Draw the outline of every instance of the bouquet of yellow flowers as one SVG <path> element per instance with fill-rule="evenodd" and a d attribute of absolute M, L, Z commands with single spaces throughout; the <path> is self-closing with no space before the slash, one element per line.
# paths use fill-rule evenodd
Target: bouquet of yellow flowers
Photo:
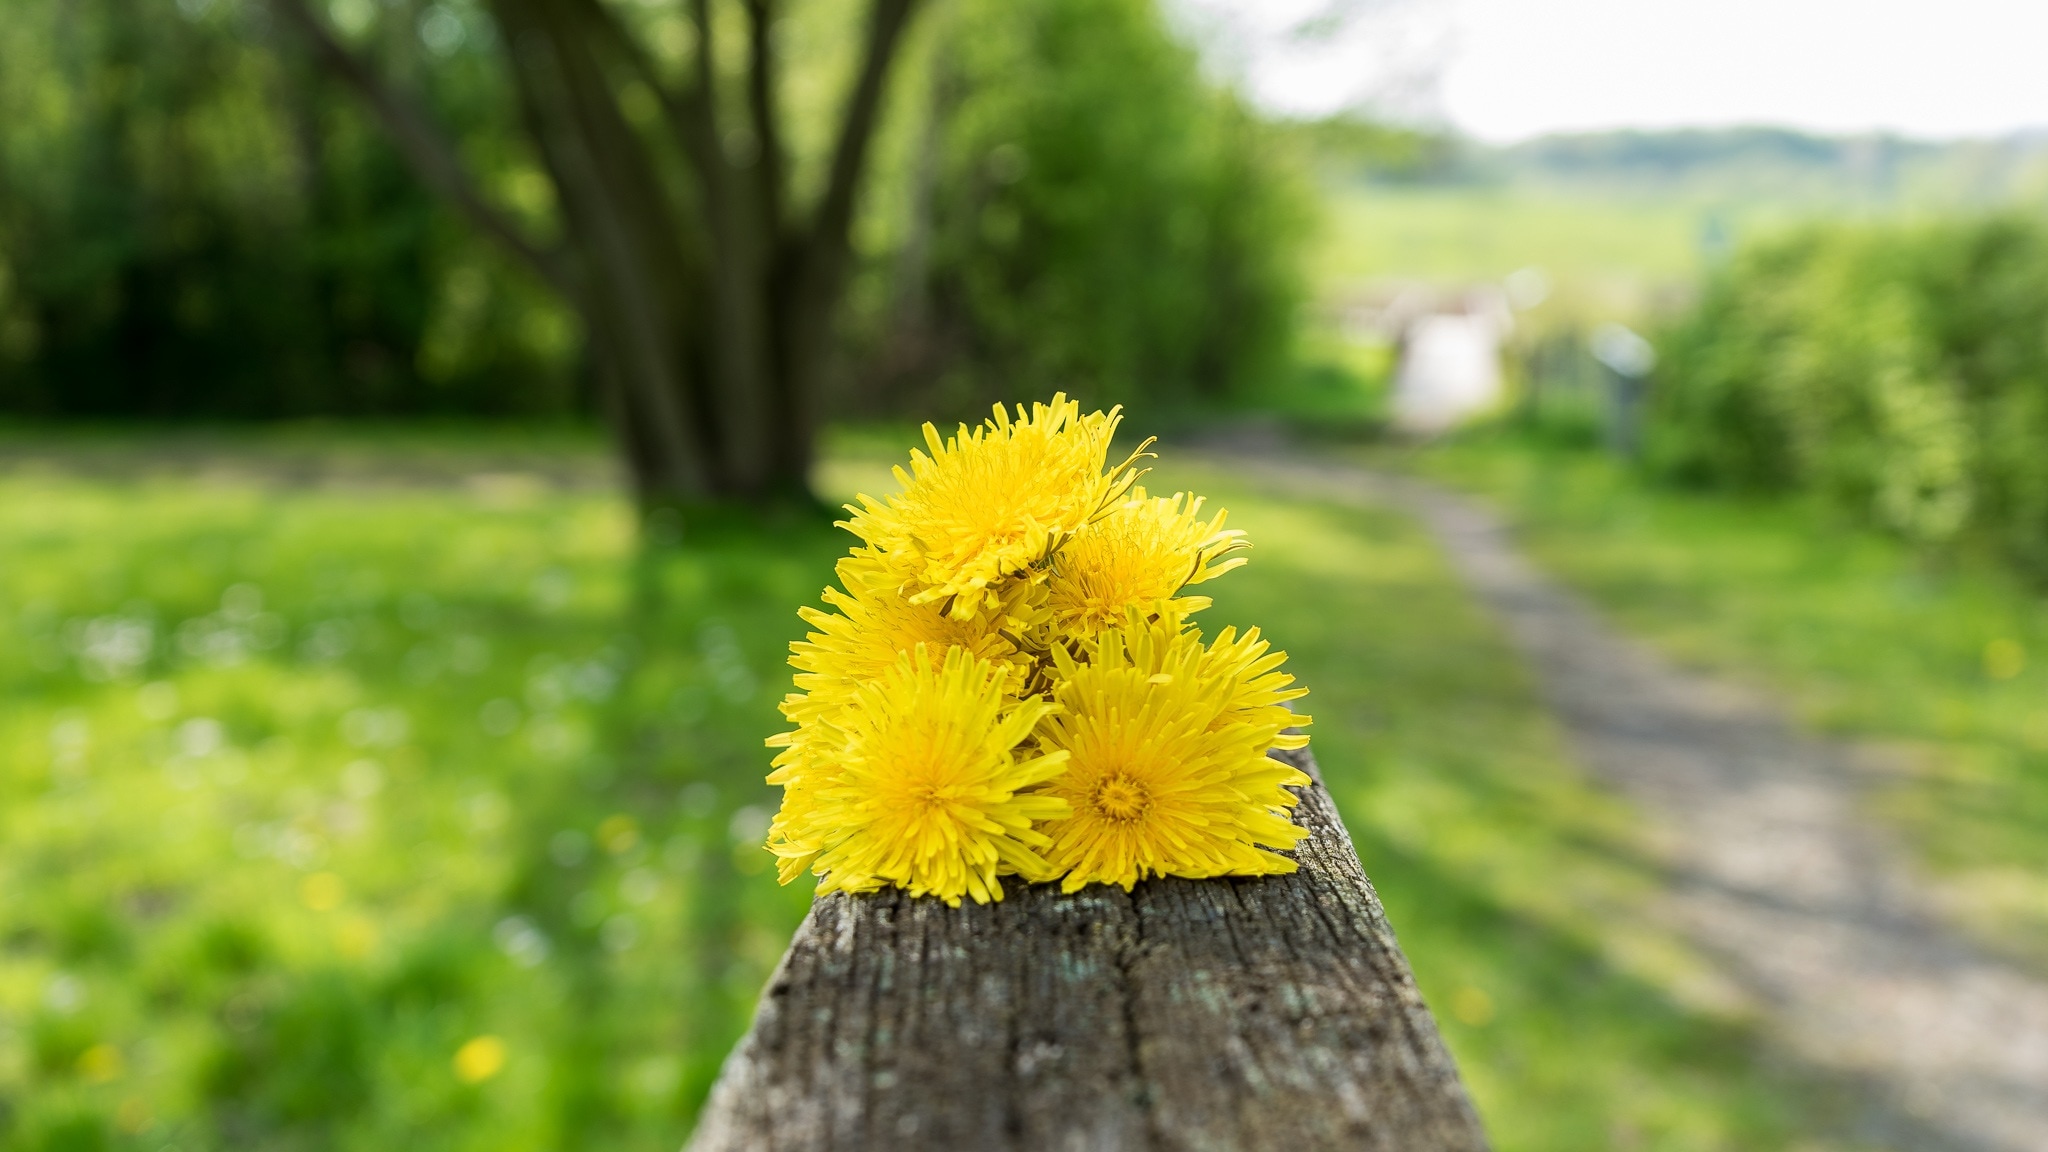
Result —
<path fill-rule="evenodd" d="M 820 876 L 819 891 L 865 892 L 892 885 L 958 905 L 963 895 L 983 903 L 1002 898 L 1001 875 L 1061 883 L 1069 893 L 1095 881 L 1130 887 L 1145 876 L 1209 877 L 1293 872 L 1295 863 L 1269 849 L 1292 849 L 1307 833 L 1289 818 L 1307 775 L 1266 753 L 1307 744 L 1288 702 L 1305 695 L 1255 628 L 1240 636 L 1227 627 L 1208 643 L 1189 619 L 1211 601 L 1185 592 L 1244 563 L 1245 538 L 1187 494 L 1152 498 L 1137 482 L 1149 441 L 1113 468 L 1106 461 L 1119 410 L 1085 414 L 1062 394 L 1013 415 L 998 404 L 992 419 L 943 441 L 932 424 L 889 500 L 859 496 L 843 526 L 861 541 L 836 567 L 841 586 L 822 594 L 831 611 L 799 610 L 815 631 L 792 646 L 796 688 L 780 707 L 795 728 L 769 738 L 783 801 L 767 836 L 785 884 L 808 869 Z"/>

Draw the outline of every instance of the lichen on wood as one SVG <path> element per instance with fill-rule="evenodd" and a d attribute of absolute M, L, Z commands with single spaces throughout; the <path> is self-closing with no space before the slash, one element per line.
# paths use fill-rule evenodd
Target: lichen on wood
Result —
<path fill-rule="evenodd" d="M 727 1061 L 688 1152 L 1159 1150 L 1314 1152 L 1325 1149 L 1464 1150 L 1487 1147 L 1480 1125 L 1307 750 L 1278 754 L 1318 779 L 1303 791 L 1296 818 L 1312 835 L 1293 853 L 1301 870 L 1282 877 L 1142 881 L 1132 892 L 1099 885 L 1065 896 L 1055 886 L 1008 883 L 1001 903 L 955 907 L 895 891 L 817 900 L 764 993 L 754 1024 Z"/>

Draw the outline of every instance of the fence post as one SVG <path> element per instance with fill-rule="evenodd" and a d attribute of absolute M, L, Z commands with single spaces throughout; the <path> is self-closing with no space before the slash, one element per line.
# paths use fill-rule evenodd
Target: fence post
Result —
<path fill-rule="evenodd" d="M 1649 374 L 1655 364 L 1656 356 L 1653 345 L 1623 325 L 1608 323 L 1595 330 L 1592 342 L 1593 355 L 1603 367 L 1608 387 L 1608 446 L 1617 455 L 1632 461 L 1641 451 L 1642 408 L 1647 395 Z"/>

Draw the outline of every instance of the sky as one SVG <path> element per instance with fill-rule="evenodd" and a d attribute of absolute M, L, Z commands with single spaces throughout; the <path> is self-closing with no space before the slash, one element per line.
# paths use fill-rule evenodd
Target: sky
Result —
<path fill-rule="evenodd" d="M 1510 141 L 1550 132 L 1615 128 L 1774 124 L 1828 132 L 1892 131 L 1922 137 L 1983 136 L 2048 126 L 2048 0 L 1175 0 L 1181 21 L 1199 38 L 1214 66 L 1239 79 L 1260 103 L 1278 111 L 1316 115 L 1370 100 L 1405 116 L 1441 119 L 1483 140 Z M 1294 34 L 1304 22 L 1335 10 L 1350 15 L 1321 40 Z"/>

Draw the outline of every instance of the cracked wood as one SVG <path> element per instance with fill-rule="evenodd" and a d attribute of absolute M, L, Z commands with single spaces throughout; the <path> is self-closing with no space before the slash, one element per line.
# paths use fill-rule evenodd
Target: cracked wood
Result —
<path fill-rule="evenodd" d="M 1009 881 L 1000 904 L 955 908 L 893 892 L 817 900 L 764 993 L 754 1025 L 727 1061 L 688 1152 L 1114 1150 L 1392 1150 L 1485 1149 L 1484 1135 L 1309 752 L 1277 753 L 1318 778 L 1303 794 L 1297 818 L 1312 834 L 1295 853 L 1302 870 L 1288 877 L 1145 881 L 1130 893 L 1095 885 L 1075 895 Z"/>

